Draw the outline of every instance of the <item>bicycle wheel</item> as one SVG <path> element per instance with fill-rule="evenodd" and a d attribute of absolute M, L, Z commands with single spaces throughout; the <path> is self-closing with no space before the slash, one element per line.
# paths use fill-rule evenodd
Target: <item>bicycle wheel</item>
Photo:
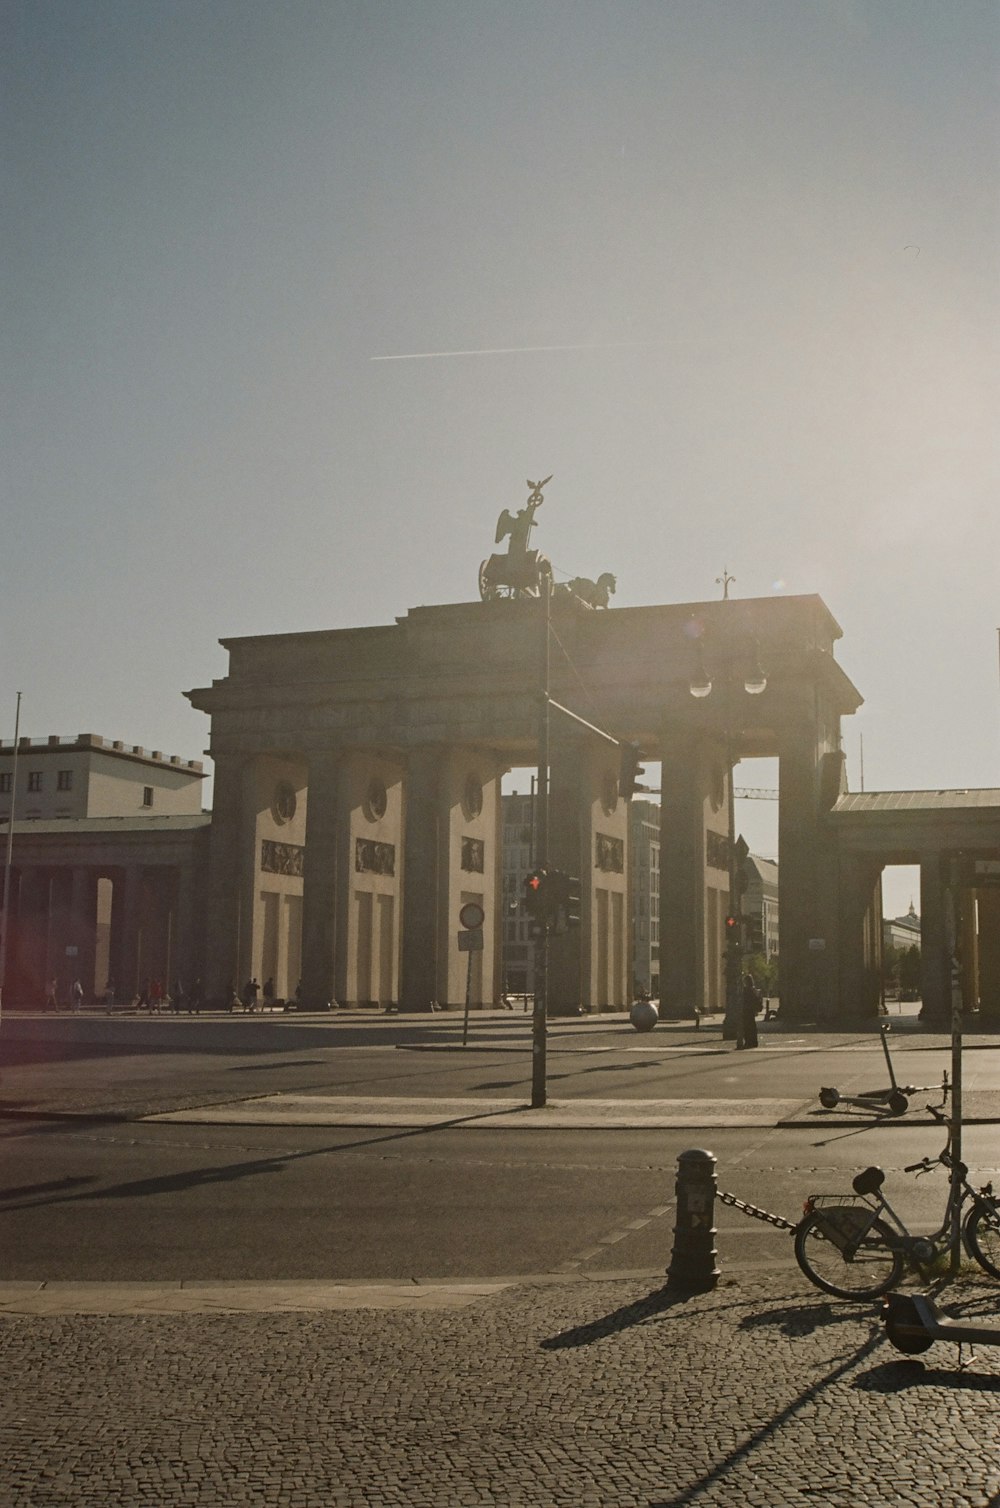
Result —
<path fill-rule="evenodd" d="M 817 1287 L 836 1296 L 851 1299 L 875 1298 L 898 1284 L 903 1271 L 903 1255 L 891 1245 L 891 1231 L 882 1221 L 874 1220 L 858 1241 L 844 1239 L 845 1232 L 838 1228 L 838 1217 L 847 1215 L 853 1222 L 858 1214 L 855 1207 L 825 1206 L 806 1216 L 796 1228 L 794 1240 L 795 1257 L 803 1273 Z"/>
<path fill-rule="evenodd" d="M 996 1279 L 1000 1279 L 1000 1202 L 994 1199 L 987 1202 L 983 1199 L 974 1206 L 964 1222 L 963 1233 L 967 1249 L 983 1269 Z"/>

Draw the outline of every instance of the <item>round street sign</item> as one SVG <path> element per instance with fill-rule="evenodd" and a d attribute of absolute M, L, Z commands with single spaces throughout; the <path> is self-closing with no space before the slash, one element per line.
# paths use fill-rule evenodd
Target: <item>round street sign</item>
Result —
<path fill-rule="evenodd" d="M 483 925 L 485 914 L 482 906 L 474 902 L 464 904 L 460 912 L 460 920 L 462 927 L 470 930 L 479 928 Z"/>

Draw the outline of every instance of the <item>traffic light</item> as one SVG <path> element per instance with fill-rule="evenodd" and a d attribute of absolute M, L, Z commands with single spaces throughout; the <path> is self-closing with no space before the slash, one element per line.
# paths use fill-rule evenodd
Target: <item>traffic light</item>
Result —
<path fill-rule="evenodd" d="M 638 788 L 638 781 L 645 774 L 645 770 L 639 765 L 643 756 L 637 744 L 630 742 L 622 742 L 619 746 L 620 763 L 618 784 L 621 797 L 627 800 L 632 798 Z"/>
<path fill-rule="evenodd" d="M 540 868 L 529 873 L 525 878 L 523 901 L 526 912 L 535 921 L 544 923 L 548 920 L 551 904 L 551 877 L 548 869 Z"/>
<path fill-rule="evenodd" d="M 725 925 L 727 941 L 733 939 L 737 934 L 739 925 L 738 918 L 732 914 L 728 914 L 725 919 Z"/>
<path fill-rule="evenodd" d="M 553 923 L 553 932 L 559 936 L 580 925 L 581 911 L 580 878 L 558 870 L 549 871 L 548 880 L 552 898 L 550 915 Z"/>
<path fill-rule="evenodd" d="M 565 902 L 566 926 L 571 929 L 581 925 L 581 882 L 579 876 L 566 875 L 564 892 Z"/>

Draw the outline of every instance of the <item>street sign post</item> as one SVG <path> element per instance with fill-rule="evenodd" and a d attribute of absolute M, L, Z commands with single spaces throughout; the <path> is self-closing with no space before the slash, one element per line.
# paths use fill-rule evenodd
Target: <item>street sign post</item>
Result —
<path fill-rule="evenodd" d="M 469 1014 L 471 999 L 472 971 L 473 953 L 484 951 L 484 939 L 482 927 L 486 916 L 482 906 L 475 902 L 467 902 L 462 906 L 459 917 L 463 929 L 458 932 L 458 949 L 468 954 L 465 1005 L 463 1025 L 463 1046 L 467 1045 Z"/>

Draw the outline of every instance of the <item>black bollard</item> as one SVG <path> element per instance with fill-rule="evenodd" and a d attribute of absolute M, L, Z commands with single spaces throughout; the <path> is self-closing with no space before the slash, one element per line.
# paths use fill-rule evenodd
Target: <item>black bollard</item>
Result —
<path fill-rule="evenodd" d="M 721 1274 L 716 1264 L 717 1253 L 714 1247 L 714 1202 L 717 1185 L 715 1175 L 716 1159 L 712 1153 L 702 1150 L 687 1150 L 678 1157 L 676 1185 L 676 1219 L 672 1257 L 667 1273 L 667 1287 L 690 1292 L 702 1292 L 714 1289 Z"/>

